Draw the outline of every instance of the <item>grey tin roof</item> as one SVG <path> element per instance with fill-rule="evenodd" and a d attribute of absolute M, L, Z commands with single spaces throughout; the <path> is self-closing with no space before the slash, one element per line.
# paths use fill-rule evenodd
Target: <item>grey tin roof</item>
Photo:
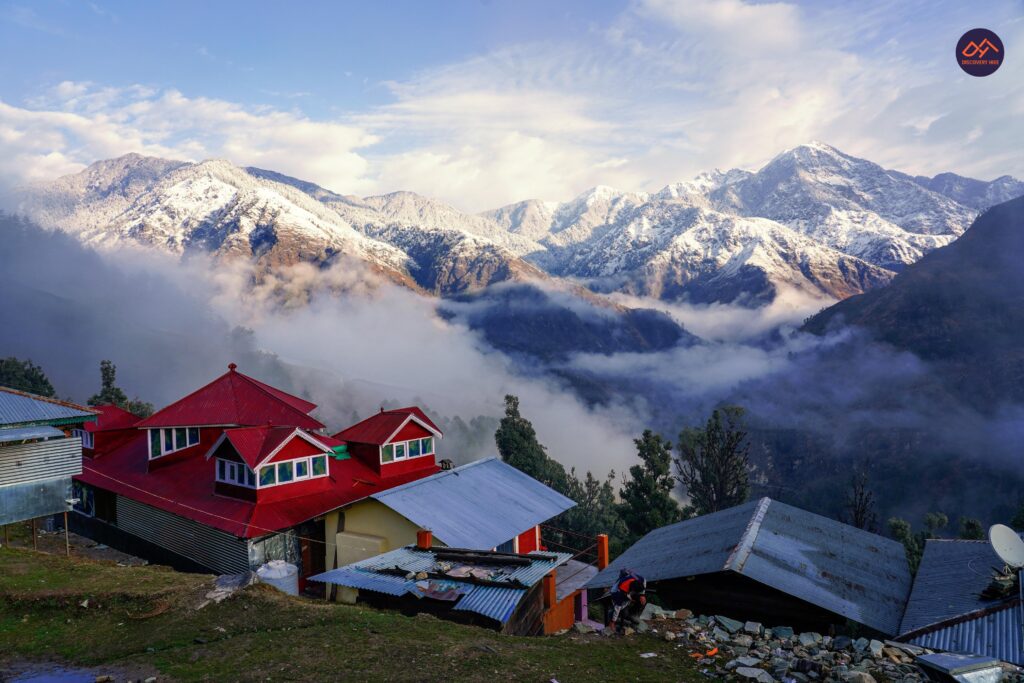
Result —
<path fill-rule="evenodd" d="M 438 540 L 451 547 L 478 549 L 493 548 L 574 506 L 575 502 L 493 456 L 374 494 L 372 497 L 422 528 L 431 530 Z"/>
<path fill-rule="evenodd" d="M 70 423 L 76 421 L 82 422 L 96 420 L 95 413 L 79 406 L 6 388 L 0 386 L 0 426 L 23 426 Z"/>
<path fill-rule="evenodd" d="M 485 586 L 468 583 L 455 578 L 445 579 L 444 583 L 457 584 L 462 595 L 452 609 L 458 611 L 473 611 L 505 624 L 528 589 L 542 579 L 544 575 L 568 561 L 571 556 L 566 553 L 532 553 L 538 556 L 529 566 L 512 568 L 502 577 L 492 579 L 510 584 L 506 586 Z M 433 571 L 436 561 L 434 553 L 409 546 L 313 576 L 310 580 L 376 592 L 394 596 L 417 593 L 416 580 L 378 572 L 396 568 L 406 572 Z"/>
<path fill-rule="evenodd" d="M 26 440 L 56 438 L 65 436 L 63 431 L 50 426 L 33 426 L 29 427 L 23 427 L 0 429 L 0 444 L 17 442 Z"/>
<path fill-rule="evenodd" d="M 912 643 L 943 650 L 967 652 L 994 657 L 1024 665 L 1024 646 L 1022 632 L 1024 617 L 1019 599 L 982 600 L 979 595 L 991 582 L 993 568 L 1004 566 L 987 541 L 977 541 L 936 539 L 927 541 L 922 559 L 902 622 L 900 632 Z"/>
<path fill-rule="evenodd" d="M 980 541 L 932 539 L 927 541 L 901 625 L 900 633 L 907 633 L 966 614 L 999 605 L 1003 601 L 983 600 L 978 596 L 991 582 L 993 568 L 1004 565 L 987 541 Z"/>
<path fill-rule="evenodd" d="M 630 568 L 652 582 L 729 570 L 887 634 L 896 634 L 912 581 L 902 544 L 765 497 L 733 508 L 654 530 L 626 551 L 588 584 L 588 589 L 612 586 L 621 568 Z"/>

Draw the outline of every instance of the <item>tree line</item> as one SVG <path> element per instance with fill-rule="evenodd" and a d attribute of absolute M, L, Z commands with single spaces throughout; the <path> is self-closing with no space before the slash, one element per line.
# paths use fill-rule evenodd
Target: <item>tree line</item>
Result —
<path fill-rule="evenodd" d="M 568 548 L 579 546 L 570 538 L 574 535 L 592 538 L 599 533 L 608 533 L 613 552 L 620 552 L 654 529 L 695 516 L 717 511 L 746 502 L 750 492 L 749 442 L 742 421 L 743 411 L 740 407 L 729 406 L 714 410 L 704 426 L 684 427 L 675 446 L 661 435 L 647 429 L 634 442 L 639 462 L 630 466 L 617 491 L 614 470 L 602 481 L 588 470 L 582 477 L 550 456 L 539 440 L 531 422 L 521 414 L 519 398 L 508 394 L 505 398 L 505 413 L 495 434 L 496 447 L 503 460 L 576 502 L 576 506 L 555 519 L 545 537 Z M 672 493 L 679 485 L 690 502 L 682 506 Z"/>
<path fill-rule="evenodd" d="M 55 398 L 57 392 L 41 367 L 29 360 L 22 360 L 15 357 L 0 358 L 0 386 L 10 388 L 44 397 Z M 100 390 L 86 401 L 89 406 L 115 405 L 139 417 L 147 417 L 155 411 L 153 405 L 136 397 L 129 399 L 126 393 L 116 383 L 116 367 L 111 360 L 101 360 L 100 365 Z"/>
<path fill-rule="evenodd" d="M 686 427 L 680 432 L 676 445 L 649 429 L 634 440 L 638 462 L 632 465 L 618 483 L 614 471 L 601 480 L 588 470 L 582 477 L 547 454 L 530 421 L 521 414 L 519 399 L 512 395 L 505 396 L 505 413 L 495 434 L 496 447 L 503 460 L 578 503 L 553 521 L 545 534 L 561 550 L 580 547 L 574 535 L 592 538 L 600 533 L 608 533 L 613 554 L 619 554 L 650 531 L 683 520 L 746 503 L 751 491 L 751 469 L 748 440 L 741 407 L 726 406 L 715 409 L 703 425 Z M 880 532 L 875 499 L 865 467 L 855 467 L 852 473 L 840 516 L 842 522 L 875 533 Z M 912 573 L 917 571 L 927 539 L 939 538 L 949 525 L 949 518 L 939 511 L 925 514 L 923 530 L 915 531 L 909 521 L 894 516 L 888 520 L 885 527 L 891 537 L 903 544 Z M 987 536 L 984 525 L 977 518 L 961 517 L 956 533 L 959 539 L 982 540 Z M 1009 526 L 1024 531 L 1024 501 Z"/>

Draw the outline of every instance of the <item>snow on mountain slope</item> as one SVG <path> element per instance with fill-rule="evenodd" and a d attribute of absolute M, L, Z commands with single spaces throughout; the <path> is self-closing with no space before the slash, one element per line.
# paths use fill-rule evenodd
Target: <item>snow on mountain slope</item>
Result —
<path fill-rule="evenodd" d="M 851 156 L 817 142 L 782 152 L 757 172 L 736 169 L 699 174 L 694 180 L 671 184 L 651 196 L 598 187 L 563 205 L 529 200 L 484 214 L 511 232 L 528 234 L 549 249 L 527 257 L 553 274 L 603 279 L 600 285 L 652 292 L 664 298 L 693 297 L 697 290 L 720 292 L 723 297 L 744 294 L 757 298 L 773 287 L 768 283 L 795 282 L 800 289 L 817 289 L 819 294 L 840 298 L 883 282 L 930 251 L 947 244 L 963 232 L 981 209 L 1014 192 L 1024 194 L 1024 184 L 1007 177 L 988 183 L 966 179 L 951 183 L 948 173 L 926 182 Z M 760 248 L 751 255 L 774 255 L 736 268 L 736 260 L 698 259 L 694 237 L 708 240 L 701 247 L 707 253 L 730 252 L 735 240 Z M 718 214 L 773 222 L 723 222 Z M 662 236 L 649 242 L 635 239 L 651 230 Z M 803 283 L 792 269 L 806 263 Z M 800 249 L 801 257 L 784 258 L 787 249 Z M 717 270 L 714 288 L 703 287 Z M 729 277 L 737 280 L 738 288 L 724 286 Z M 756 234 L 746 229 L 754 225 L 764 228 Z M 970 205 L 957 202 L 957 196 L 971 201 Z M 765 277 L 749 275 L 752 267 Z M 831 259 L 832 268 L 822 268 Z"/>
<path fill-rule="evenodd" d="M 336 193 L 309 182 L 258 168 L 238 168 L 222 160 L 188 163 L 131 155 L 94 164 L 83 172 L 24 190 L 20 209 L 44 225 L 73 231 L 90 244 L 142 243 L 181 255 L 195 249 L 223 258 L 249 258 L 269 268 L 298 261 L 324 264 L 348 254 L 396 281 L 443 296 L 484 287 L 495 282 L 557 276 L 581 279 L 596 290 L 618 289 L 672 299 L 765 301 L 783 284 L 814 294 L 838 299 L 884 283 L 896 272 L 959 236 L 978 213 L 992 203 L 1024 193 L 1024 184 L 1007 176 L 988 183 L 948 173 L 926 179 L 892 171 L 817 142 L 784 151 L 756 172 L 736 169 L 703 173 L 690 181 L 674 183 L 653 194 L 597 186 L 566 202 L 523 201 L 475 216 L 436 200 L 405 191 L 363 198 Z"/>
<path fill-rule="evenodd" d="M 893 273 L 829 248 L 778 223 L 766 219 L 740 217 L 686 205 L 679 201 L 650 202 L 598 239 L 577 251 L 563 264 L 564 272 L 591 279 L 594 286 L 665 299 L 686 299 L 697 302 L 733 302 L 752 304 L 771 302 L 778 291 L 788 287 L 818 297 L 839 299 L 888 283 Z"/>
<path fill-rule="evenodd" d="M 19 208 L 42 224 L 76 233 L 84 242 L 102 247 L 129 241 L 179 254 L 195 251 L 210 252 L 218 258 L 248 258 L 267 268 L 303 261 L 324 265 L 344 255 L 361 260 L 394 281 L 440 294 L 455 293 L 505 279 L 544 277 L 542 272 L 520 260 L 505 244 L 524 252 L 542 248 L 474 215 L 461 222 L 459 213 L 440 203 L 413 196 L 397 201 L 345 197 L 314 185 L 270 171 L 240 168 L 220 159 L 186 164 L 131 155 L 95 164 L 78 174 L 26 189 Z M 415 227 L 415 215 L 432 224 Z M 495 242 L 473 231 L 494 234 Z"/>

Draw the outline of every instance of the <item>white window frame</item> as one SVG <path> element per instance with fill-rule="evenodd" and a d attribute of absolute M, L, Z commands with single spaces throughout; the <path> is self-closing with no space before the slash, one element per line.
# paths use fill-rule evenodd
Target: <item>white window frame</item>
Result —
<path fill-rule="evenodd" d="M 414 439 L 390 442 L 379 446 L 379 459 L 381 465 L 388 465 L 397 462 L 420 458 L 435 455 L 434 442 L 435 437 L 432 435 L 427 437 L 421 437 Z M 409 444 L 414 441 L 420 441 L 420 454 L 415 456 L 410 455 Z M 384 447 L 391 446 L 393 456 L 391 461 L 384 461 Z M 422 442 L 427 438 L 431 439 L 431 447 L 429 452 L 424 452 L 423 446 Z M 400 458 L 397 455 L 397 447 L 402 445 L 405 455 Z"/>
<path fill-rule="evenodd" d="M 292 459 L 262 463 L 255 472 L 257 489 L 264 489 L 276 486 L 285 485 L 328 477 L 330 468 L 329 464 L 330 458 L 326 452 Z M 289 462 L 292 466 L 292 480 L 284 482 L 280 482 L 278 474 L 278 466 Z M 275 479 L 274 484 L 260 484 L 260 471 L 266 467 L 274 467 Z M 325 458 L 325 470 L 323 474 L 314 474 L 313 460 L 319 457 Z M 307 474 L 301 477 L 296 475 L 297 463 L 304 462 Z"/>
<path fill-rule="evenodd" d="M 82 447 L 85 448 L 94 449 L 94 434 L 83 429 L 76 428 L 72 430 L 72 436 L 80 438 L 82 442 Z"/>
<path fill-rule="evenodd" d="M 246 464 L 223 458 L 215 458 L 215 480 L 220 483 L 254 489 L 257 486 L 248 484 L 246 478 L 247 473 L 252 471 Z M 220 468 L 222 461 L 225 465 L 225 476 L 221 477 L 220 472 Z"/>
<path fill-rule="evenodd" d="M 202 436 L 200 427 L 182 427 L 173 427 L 155 428 L 147 429 L 147 446 L 149 459 L 152 460 L 198 445 L 201 441 Z M 153 453 L 153 437 L 152 432 L 158 432 L 161 448 L 161 452 L 155 456 Z M 185 429 L 184 444 L 178 444 L 176 430 Z M 169 431 L 170 437 L 173 448 L 169 450 L 164 448 Z M 196 438 L 195 442 L 190 443 L 190 435 L 193 429 L 196 433 Z"/>

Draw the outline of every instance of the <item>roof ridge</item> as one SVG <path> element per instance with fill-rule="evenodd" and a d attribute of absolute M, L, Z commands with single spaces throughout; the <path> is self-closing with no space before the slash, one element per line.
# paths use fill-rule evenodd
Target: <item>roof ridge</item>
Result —
<path fill-rule="evenodd" d="M 763 497 L 758 501 L 751 519 L 736 546 L 727 559 L 723 570 L 741 571 L 748 558 L 761 528 L 762 522 L 772 501 L 770 497 Z"/>
<path fill-rule="evenodd" d="M 4 386 L 0 386 L 0 391 L 40 401 L 95 414 L 99 413 L 92 408 L 83 406 L 72 402 L 36 394 Z"/>
<path fill-rule="evenodd" d="M 314 407 L 318 407 L 317 405 L 300 397 L 272 386 L 236 370 L 228 371 L 243 378 L 258 389 L 272 398 L 287 405 L 293 410 L 308 417 L 309 413 L 303 413 L 297 408 L 267 389 L 268 387 L 272 388 L 281 393 L 314 405 Z"/>
<path fill-rule="evenodd" d="M 441 470 L 430 475 L 372 494 L 372 497 L 383 496 L 401 490 L 412 488 L 416 485 L 424 483 L 435 478 L 440 478 L 441 475 L 452 475 L 476 465 L 498 459 L 497 456 L 489 456 L 454 468 L 450 470 Z M 514 468 L 518 472 L 522 472 L 516 468 Z"/>

